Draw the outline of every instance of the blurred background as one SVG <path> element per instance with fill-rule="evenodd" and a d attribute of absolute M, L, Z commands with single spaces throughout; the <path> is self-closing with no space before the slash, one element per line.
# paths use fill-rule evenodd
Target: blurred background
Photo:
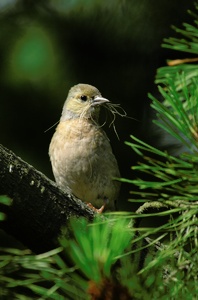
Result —
<path fill-rule="evenodd" d="M 52 179 L 53 177 L 48 155 L 48 147 L 55 128 L 45 132 L 50 127 L 59 120 L 63 104 L 70 87 L 78 83 L 87 83 L 96 86 L 104 96 L 114 103 L 120 103 L 130 117 L 136 120 L 119 117 L 116 118 L 115 124 L 120 140 L 118 140 L 113 130 L 106 125 L 106 129 L 119 164 L 122 177 L 129 178 L 134 176 L 130 168 L 137 162 L 138 158 L 123 141 L 130 141 L 130 133 L 154 145 L 160 143 L 160 133 L 152 125 L 152 114 L 147 92 L 157 95 L 157 89 L 154 83 L 155 74 L 157 68 L 166 64 L 166 60 L 185 56 L 184 52 L 180 54 L 161 48 L 162 39 L 177 35 L 171 28 L 171 24 L 180 27 L 183 22 L 192 22 L 187 10 L 194 10 L 193 1 L 179 0 L 170 1 L 164 0 L 157 1 L 153 0 L 51 0 L 0 0 L 0 143 L 13 151 L 20 157 Z M 131 186 L 124 183 L 118 205 L 121 210 L 126 208 Z"/>

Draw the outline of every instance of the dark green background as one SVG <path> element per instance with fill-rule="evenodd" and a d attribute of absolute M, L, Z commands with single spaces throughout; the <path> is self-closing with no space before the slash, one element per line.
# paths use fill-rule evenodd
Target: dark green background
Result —
<path fill-rule="evenodd" d="M 151 124 L 151 114 L 149 110 L 150 101 L 147 96 L 147 92 L 157 93 L 154 83 L 154 76 L 158 67 L 165 65 L 167 58 L 172 59 L 180 57 L 186 57 L 184 53 L 179 54 L 169 50 L 160 48 L 163 38 L 176 35 L 170 26 L 175 25 L 180 27 L 183 22 L 191 22 L 191 18 L 187 13 L 187 9 L 193 9 L 193 1 L 179 0 L 170 1 L 164 0 L 108 0 L 97 0 L 17 1 L 0 1 L 0 142 L 28 162 L 51 178 L 53 177 L 48 156 L 48 147 L 54 128 L 44 134 L 44 131 L 59 120 L 63 104 L 69 88 L 78 83 L 88 83 L 96 86 L 101 92 L 103 96 L 109 99 L 114 103 L 120 103 L 130 116 L 138 120 L 126 119 L 117 116 L 115 125 L 121 141 L 118 141 L 112 129 L 107 130 L 123 177 L 131 178 L 133 175 L 130 168 L 138 159 L 131 149 L 124 144 L 124 140 L 130 140 L 129 135 L 133 134 L 153 144 L 157 144 L 157 138 Z M 122 191 L 120 199 L 122 204 L 126 202 L 131 186 L 124 185 Z"/>

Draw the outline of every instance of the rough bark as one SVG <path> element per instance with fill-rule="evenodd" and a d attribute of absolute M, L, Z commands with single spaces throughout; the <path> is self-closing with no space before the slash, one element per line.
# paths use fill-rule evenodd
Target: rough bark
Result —
<path fill-rule="evenodd" d="M 6 221 L 0 222 L 0 226 L 8 233 L 12 235 L 35 252 L 41 252 L 49 250 L 56 245 L 56 241 L 62 227 L 67 225 L 67 221 L 73 216 L 79 217 L 82 216 L 92 220 L 95 213 L 85 204 L 80 200 L 58 188 L 55 183 L 50 180 L 40 172 L 17 156 L 11 151 L 0 145 L 0 195 L 8 195 L 12 200 L 12 205 L 7 207 L 3 206 L 0 207 L 0 211 L 4 211 L 7 216 Z"/>

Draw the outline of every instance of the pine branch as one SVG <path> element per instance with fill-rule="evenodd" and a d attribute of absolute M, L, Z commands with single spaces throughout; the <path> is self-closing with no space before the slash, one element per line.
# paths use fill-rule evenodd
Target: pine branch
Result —
<path fill-rule="evenodd" d="M 163 47 L 175 50 L 185 52 L 183 59 L 180 59 L 171 61 L 167 61 L 168 66 L 162 67 L 157 70 L 157 74 L 155 82 L 159 84 L 169 85 L 169 80 L 170 78 L 174 81 L 177 91 L 181 91 L 184 86 L 190 88 L 192 84 L 193 79 L 198 78 L 197 64 L 196 63 L 198 59 L 197 57 L 198 53 L 198 27 L 197 29 L 198 21 L 198 17 L 197 13 L 190 12 L 189 10 L 189 14 L 194 18 L 194 25 L 184 23 L 183 26 L 184 28 L 180 29 L 173 26 L 174 30 L 184 38 L 172 38 L 164 39 Z M 185 83 L 181 81 L 177 74 L 185 73 Z M 198 6 L 196 3 L 195 6 L 196 10 L 198 10 Z M 193 55 L 191 54 L 195 54 L 195 57 L 188 57 Z"/>
<path fill-rule="evenodd" d="M 48 179 L 48 178 L 18 157 L 11 151 L 0 145 L 0 195 L 6 195 L 12 199 L 12 205 L 8 206 L 2 206 L 1 211 L 5 213 L 7 217 L 6 220 L 0 223 L 1 228 L 15 237 L 35 252 L 40 252 L 47 251 L 55 247 L 57 238 L 60 233 L 62 227 L 67 226 L 67 221 L 73 216 L 78 217 L 82 216 L 92 221 L 94 215 L 93 211 L 85 204 L 80 200 L 69 194 L 65 191 L 61 191 L 56 185 L 55 183 Z"/>

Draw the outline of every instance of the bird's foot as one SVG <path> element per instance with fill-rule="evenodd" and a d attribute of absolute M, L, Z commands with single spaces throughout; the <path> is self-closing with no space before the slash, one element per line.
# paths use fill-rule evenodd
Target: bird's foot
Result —
<path fill-rule="evenodd" d="M 105 207 L 105 204 L 101 206 L 102 207 L 98 209 L 94 207 L 91 203 L 87 203 L 88 207 L 89 207 L 96 212 L 100 214 L 102 213 Z"/>

